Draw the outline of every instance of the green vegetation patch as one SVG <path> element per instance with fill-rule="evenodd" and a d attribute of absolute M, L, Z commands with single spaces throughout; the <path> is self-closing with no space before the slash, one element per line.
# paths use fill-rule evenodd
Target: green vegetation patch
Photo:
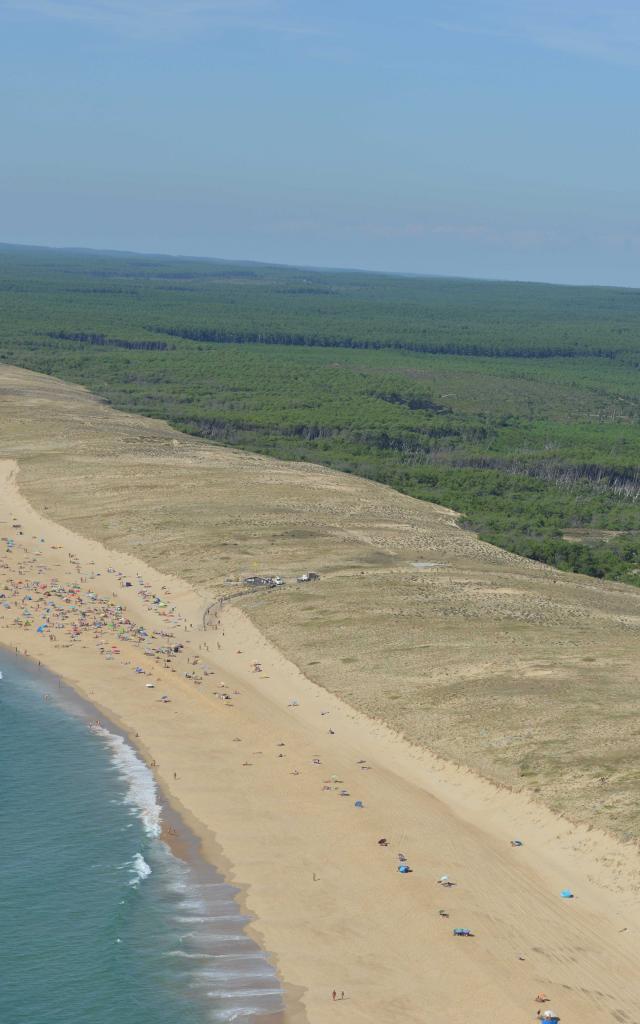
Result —
<path fill-rule="evenodd" d="M 311 270 L 216 261 L 0 247 L 0 360 L 83 384 L 121 409 L 166 419 L 181 430 L 215 441 L 283 458 L 313 461 L 379 481 L 413 496 L 452 507 L 484 540 L 559 568 L 640 584 L 640 432 L 639 428 L 640 290 L 581 288 Z"/>

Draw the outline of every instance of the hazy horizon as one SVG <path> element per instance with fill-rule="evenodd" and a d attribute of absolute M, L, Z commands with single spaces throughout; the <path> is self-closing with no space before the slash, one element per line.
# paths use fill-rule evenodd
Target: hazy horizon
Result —
<path fill-rule="evenodd" d="M 358 273 L 397 277 L 423 278 L 428 279 L 436 278 L 493 283 L 541 285 L 563 288 L 613 288 L 627 290 L 638 290 L 640 286 L 593 282 L 573 282 L 536 279 L 480 276 L 476 275 L 449 274 L 434 272 L 405 271 L 371 268 L 359 266 L 334 266 L 283 261 L 261 260 L 248 257 L 229 257 L 209 254 L 199 255 L 180 252 L 167 252 L 136 250 L 121 248 L 102 248 L 86 245 L 46 245 L 34 242 L 19 243 L 0 239 L 0 248 L 37 250 L 95 255 L 202 261 L 202 262 L 231 263 L 288 268 L 295 270 L 306 270 L 313 273 Z"/>
<path fill-rule="evenodd" d="M 605 11 L 596 0 L 488 0 L 480 6 L 468 0 L 403 0 L 391 10 L 383 0 L 313 3 L 306 0 L 27 0 L 0 0 L 0 80 L 4 97 L 0 211 L 3 234 L 19 244 L 174 253 L 304 266 L 353 267 L 380 272 L 590 285 L 640 287 L 640 140 L 634 131 L 640 44 L 640 12 L 627 0 L 614 0 Z"/>

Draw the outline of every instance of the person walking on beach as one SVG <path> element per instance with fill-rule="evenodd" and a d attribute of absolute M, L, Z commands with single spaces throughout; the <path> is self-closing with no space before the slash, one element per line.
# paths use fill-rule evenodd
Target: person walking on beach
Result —
<path fill-rule="evenodd" d="M 332 995 L 332 1000 L 336 1002 L 337 994 L 336 990 L 333 990 Z"/>

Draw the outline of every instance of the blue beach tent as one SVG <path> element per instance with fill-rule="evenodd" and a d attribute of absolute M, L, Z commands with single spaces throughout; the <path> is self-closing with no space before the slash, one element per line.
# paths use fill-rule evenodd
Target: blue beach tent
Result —
<path fill-rule="evenodd" d="M 560 894 L 563 899 L 573 899 L 574 895 L 571 890 L 567 889 L 563 889 Z"/>

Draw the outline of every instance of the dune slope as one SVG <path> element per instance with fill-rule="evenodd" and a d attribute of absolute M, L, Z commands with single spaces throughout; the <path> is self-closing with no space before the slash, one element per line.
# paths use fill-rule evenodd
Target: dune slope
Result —
<path fill-rule="evenodd" d="M 242 889 L 257 937 L 273 957 L 287 991 L 286 1019 L 321 1024 L 340 1014 L 351 1022 L 423 1022 L 427 1013 L 449 1024 L 507 1024 L 535 1017 L 535 994 L 543 989 L 565 1021 L 637 1023 L 640 1000 L 636 950 L 640 924 L 640 877 L 636 847 L 562 820 L 524 794 L 497 787 L 403 740 L 392 727 L 496 774 L 515 779 L 508 730 L 532 733 L 531 749 L 553 750 L 553 727 L 564 728 L 569 781 L 539 795 L 564 798 L 573 791 L 586 817 L 589 797 L 579 756 L 579 729 L 590 729 L 592 757 L 603 758 L 614 736 L 632 751 L 633 673 L 637 604 L 636 592 L 555 575 L 476 542 L 457 528 L 450 513 L 396 496 L 386 489 L 307 466 L 284 465 L 191 441 L 160 424 L 117 414 L 80 390 L 5 367 L 1 371 L 0 534 L 11 539 L 0 556 L 0 640 L 42 660 L 122 725 L 152 764 L 165 791 L 202 839 L 204 850 Z M 257 568 L 289 576 L 306 567 L 320 571 L 320 581 L 247 596 L 239 577 Z M 34 628 L 53 600 L 57 607 L 43 633 Z M 169 638 L 184 646 L 173 656 L 162 655 Z M 413 872 L 400 875 L 398 853 L 405 854 Z M 445 872 L 458 884 L 447 890 L 436 883 Z M 474 938 L 454 938 L 452 928 L 470 928 Z M 621 706 L 606 707 L 606 690 Z M 356 707 L 388 720 L 374 722 Z M 560 899 L 567 885 L 577 898 Z M 111 620 L 128 624 L 111 633 Z M 332 988 L 346 995 L 333 1004 Z"/>
<path fill-rule="evenodd" d="M 162 423 L 117 413 L 79 388 L 30 372 L 3 366 L 0 378 L 0 454 L 20 459 L 22 491 L 34 505 L 68 527 L 188 581 L 211 599 L 228 595 L 312 679 L 368 715 L 382 720 L 411 740 L 505 785 L 530 789 L 559 811 L 627 838 L 640 836 L 638 801 L 638 716 L 637 660 L 640 649 L 640 590 L 575 575 L 563 574 L 484 544 L 457 526 L 455 514 L 366 481 L 305 464 L 286 463 L 215 446 L 181 435 Z M 241 579 L 254 573 L 280 573 L 288 582 L 282 589 L 249 594 Z M 308 568 L 320 573 L 320 580 L 304 586 L 291 581 Z"/>

